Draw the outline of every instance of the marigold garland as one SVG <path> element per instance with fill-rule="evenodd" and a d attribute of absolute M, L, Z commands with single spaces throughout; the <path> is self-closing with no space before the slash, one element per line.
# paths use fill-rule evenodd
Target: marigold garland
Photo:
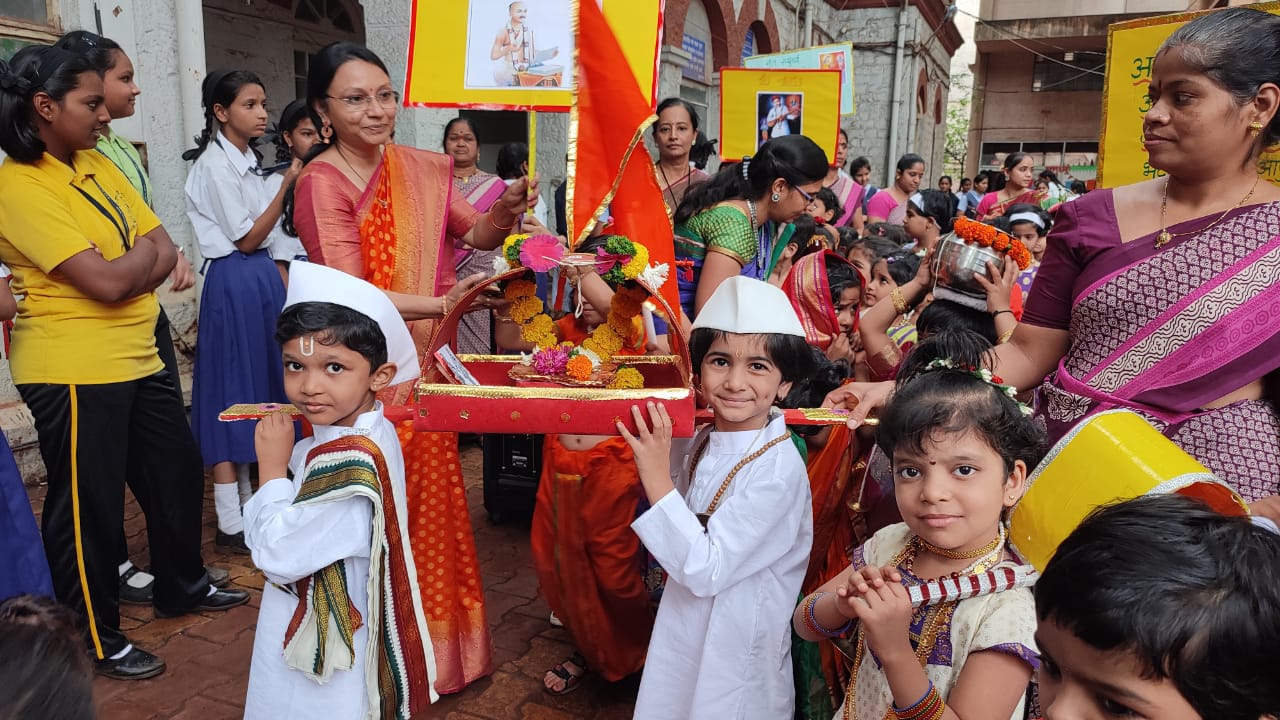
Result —
<path fill-rule="evenodd" d="M 612 284 L 619 285 L 612 298 L 607 318 L 577 347 L 557 340 L 554 324 L 544 310 L 542 300 L 536 296 L 536 284 L 524 278 L 508 281 L 503 288 L 503 295 L 509 304 L 511 320 L 520 325 L 522 339 L 537 345 L 538 349 L 527 362 L 543 370 L 555 368 L 572 378 L 582 381 L 588 380 L 600 364 L 608 363 L 621 350 L 648 298 L 648 292 L 639 286 L 623 284 L 641 274 L 648 266 L 649 255 L 646 248 L 622 236 L 614 236 L 607 241 L 603 250 L 613 264 L 601 276 Z M 528 235 L 512 235 L 504 242 L 503 253 L 510 266 L 520 267 L 520 250 Z M 643 388 L 643 375 L 632 368 L 625 368 L 620 381 L 615 374 L 614 387 Z M 561 372 L 542 373 L 554 375 Z"/>
<path fill-rule="evenodd" d="M 990 225 L 962 217 L 955 220 L 953 227 L 955 236 L 968 243 L 975 243 L 982 247 L 990 247 L 999 252 L 1003 252 L 1024 271 L 1031 265 L 1032 256 L 1030 252 L 1022 242 Z"/>
<path fill-rule="evenodd" d="M 644 380 L 643 376 L 636 368 L 627 366 L 618 369 L 608 386 L 610 389 L 639 389 L 644 387 Z"/>

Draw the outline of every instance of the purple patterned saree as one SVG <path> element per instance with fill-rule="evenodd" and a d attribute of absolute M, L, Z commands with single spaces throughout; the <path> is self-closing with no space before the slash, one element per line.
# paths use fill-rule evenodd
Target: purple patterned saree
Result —
<path fill-rule="evenodd" d="M 1172 440 L 1225 480 L 1249 501 L 1280 493 L 1280 416 L 1268 400 L 1246 400 L 1208 411 L 1203 407 L 1280 369 L 1280 202 L 1234 209 L 1224 220 L 1203 231 L 1176 237 L 1160 250 L 1154 247 L 1156 233 L 1125 243 L 1120 243 L 1111 192 L 1102 190 L 1062 207 L 1022 321 L 1045 327 L 1071 330 L 1071 346 L 1053 376 L 1041 387 L 1039 409 L 1054 442 L 1085 416 L 1120 406 L 1141 413 Z M 1200 218 L 1169 228 L 1174 234 L 1203 228 L 1215 218 Z"/>

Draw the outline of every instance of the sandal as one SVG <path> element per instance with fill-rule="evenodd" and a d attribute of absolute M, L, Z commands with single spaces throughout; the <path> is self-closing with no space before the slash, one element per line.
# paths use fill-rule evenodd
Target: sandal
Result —
<path fill-rule="evenodd" d="M 544 691 L 554 695 L 565 695 L 577 689 L 588 670 L 585 659 L 580 653 L 576 652 L 574 654 L 548 671 L 544 679 Z M 547 684 L 552 676 L 560 680 L 564 685 L 558 690 Z"/>

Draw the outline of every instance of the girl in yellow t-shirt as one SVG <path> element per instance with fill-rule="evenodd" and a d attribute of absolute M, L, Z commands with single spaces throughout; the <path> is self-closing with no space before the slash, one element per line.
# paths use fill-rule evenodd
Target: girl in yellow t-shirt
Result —
<path fill-rule="evenodd" d="M 200 556 L 202 488 L 200 459 L 170 375 L 164 373 L 154 340 L 158 305 L 153 291 L 170 275 L 177 254 L 164 228 L 123 174 L 93 147 L 109 117 L 103 101 L 103 79 L 84 56 L 48 46 L 30 46 L 17 53 L 10 64 L 0 63 L 0 147 L 8 156 L 0 170 L 0 259 L 14 271 L 13 291 L 21 296 L 9 364 L 16 386 L 33 415 L 48 476 L 43 537 L 57 598 L 85 618 L 87 637 L 101 674 L 123 679 L 150 677 L 164 671 L 164 662 L 129 643 L 119 626 L 116 542 L 123 519 L 124 484 L 127 476 L 147 519 L 157 615 L 234 607 L 248 601 L 243 590 L 220 591 L 210 585 Z"/>

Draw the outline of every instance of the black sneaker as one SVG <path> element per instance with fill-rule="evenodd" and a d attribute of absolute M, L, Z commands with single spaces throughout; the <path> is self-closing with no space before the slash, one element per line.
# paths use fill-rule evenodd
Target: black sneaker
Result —
<path fill-rule="evenodd" d="M 184 610 L 169 610 L 156 606 L 155 615 L 161 618 L 169 618 L 201 611 L 223 611 L 246 604 L 249 599 L 249 594 L 245 591 L 236 589 L 226 590 L 217 589 L 211 594 L 204 597 L 194 607 Z"/>
<path fill-rule="evenodd" d="M 119 602 L 124 604 L 141 605 L 148 605 L 152 603 L 153 595 L 154 577 L 146 585 L 139 587 L 132 585 L 128 582 L 142 571 L 132 564 L 129 569 L 119 576 Z"/>
<path fill-rule="evenodd" d="M 250 551 L 245 543 L 243 531 L 233 534 L 228 534 L 218 529 L 215 536 L 215 546 L 230 552 L 249 555 Z"/>
<path fill-rule="evenodd" d="M 96 666 L 96 673 L 116 680 L 137 680 L 149 678 L 159 675 L 165 671 L 167 665 L 160 658 L 135 646 L 130 649 L 128 653 L 119 659 L 108 659 L 97 661 Z"/>

